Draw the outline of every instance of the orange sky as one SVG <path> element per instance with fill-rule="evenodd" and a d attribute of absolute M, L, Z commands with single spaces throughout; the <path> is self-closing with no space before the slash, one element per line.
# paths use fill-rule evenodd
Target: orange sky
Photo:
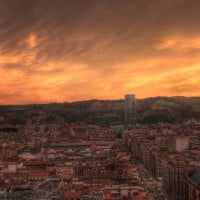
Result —
<path fill-rule="evenodd" d="M 74 101 L 89 99 L 115 99 L 122 98 L 127 93 L 135 93 L 138 98 L 142 98 L 154 96 L 200 96 L 200 28 L 199 24 L 200 14 L 200 1 L 180 0 L 157 0 L 153 1 L 145 0 L 87 0 L 83 1 L 79 0 L 52 0 L 48 1 L 30 0 L 0 1 L 0 53 L 0 104 L 16 104 L 39 103 Z"/>

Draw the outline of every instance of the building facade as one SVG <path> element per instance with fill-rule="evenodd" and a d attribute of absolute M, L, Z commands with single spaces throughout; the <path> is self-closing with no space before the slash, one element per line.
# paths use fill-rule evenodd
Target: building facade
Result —
<path fill-rule="evenodd" d="M 125 95 L 124 110 L 124 119 L 125 125 L 132 125 L 136 123 L 136 104 L 135 95 L 133 94 L 127 94 L 129 95 Z"/>

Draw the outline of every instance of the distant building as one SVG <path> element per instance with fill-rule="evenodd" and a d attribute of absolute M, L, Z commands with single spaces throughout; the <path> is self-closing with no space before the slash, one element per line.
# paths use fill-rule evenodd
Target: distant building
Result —
<path fill-rule="evenodd" d="M 123 125 L 112 125 L 111 128 L 112 132 L 116 134 L 123 134 L 124 129 Z"/>
<path fill-rule="evenodd" d="M 176 151 L 180 153 L 181 153 L 187 149 L 189 148 L 189 138 L 183 137 L 177 137 L 176 140 Z"/>
<path fill-rule="evenodd" d="M 188 163 L 183 160 L 182 157 L 178 158 L 179 157 L 175 157 L 170 159 L 165 163 L 164 171 L 165 169 L 164 178 L 164 185 L 165 189 L 168 194 L 170 198 L 168 199 L 173 200 L 184 200 L 183 195 L 184 195 L 184 191 L 183 186 L 184 188 L 184 182 L 183 178 L 186 172 L 188 171 L 189 167 Z"/>
<path fill-rule="evenodd" d="M 131 125 L 135 124 L 136 120 L 136 104 L 135 95 L 133 94 L 127 94 L 129 95 L 125 95 L 124 108 L 124 121 L 125 125 Z"/>
<path fill-rule="evenodd" d="M 185 137 L 179 137 L 171 136 L 169 137 L 168 137 L 167 141 L 167 145 L 170 150 L 179 152 L 180 153 L 181 153 L 187 149 L 189 148 L 189 139 Z"/>
<path fill-rule="evenodd" d="M 65 121 L 63 117 L 59 116 L 57 117 L 56 117 L 55 121 L 56 129 L 59 130 L 63 131 L 65 127 Z"/>
<path fill-rule="evenodd" d="M 188 176 L 184 177 L 184 184 L 183 188 L 184 192 L 184 200 L 186 199 L 189 200 L 196 200 L 200 199 L 200 168 L 196 168 L 198 169 L 195 169 L 191 172 L 189 172 Z"/>

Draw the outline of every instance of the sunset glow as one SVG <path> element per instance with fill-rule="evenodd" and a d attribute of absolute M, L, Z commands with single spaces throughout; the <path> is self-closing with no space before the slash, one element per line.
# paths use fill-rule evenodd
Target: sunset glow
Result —
<path fill-rule="evenodd" d="M 200 96 L 200 28 L 199 24 L 200 14 L 200 1 L 194 0 L 192 5 L 189 0 L 157 0 L 153 1 L 145 0 L 111 0 L 107 1 L 93 0 L 58 0 L 41 0 L 27 0 L 6 1 L 0 0 L 0 75 L 0 104 L 16 104 L 39 103 L 74 101 L 89 99 L 115 99 L 122 98 L 127 93 L 135 93 L 138 99 L 153 96 Z"/>

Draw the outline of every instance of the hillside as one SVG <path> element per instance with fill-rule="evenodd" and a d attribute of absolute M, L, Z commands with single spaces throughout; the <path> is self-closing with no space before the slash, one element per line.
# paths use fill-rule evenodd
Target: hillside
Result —
<path fill-rule="evenodd" d="M 0 115 L 7 121 L 12 124 L 23 124 L 27 118 L 36 118 L 42 121 L 53 121 L 56 116 L 64 116 L 66 123 L 78 123 L 82 122 L 86 123 L 95 124 L 107 125 L 112 124 L 123 123 L 123 116 L 124 100 L 89 100 L 87 101 L 83 101 L 68 103 L 58 104 L 60 103 L 43 104 L 39 104 L 19 106 L 0 106 Z M 137 122 L 140 123 L 148 124 L 160 122 L 167 122 L 171 123 L 188 119 L 192 118 L 196 119 L 200 119 L 200 97 L 156 97 L 152 98 L 142 99 L 137 100 Z M 1 120 L 3 124 L 4 120 Z"/>

